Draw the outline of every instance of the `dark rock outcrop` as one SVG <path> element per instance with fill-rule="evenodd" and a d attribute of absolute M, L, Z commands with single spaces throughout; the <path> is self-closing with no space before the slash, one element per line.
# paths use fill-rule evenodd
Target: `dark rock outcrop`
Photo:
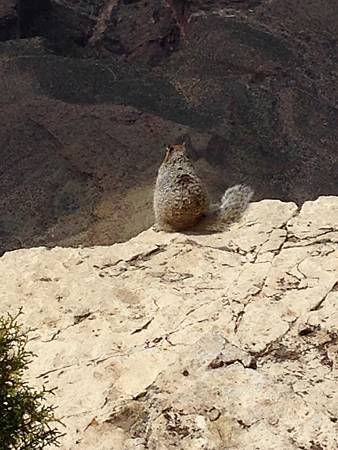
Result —
<path fill-rule="evenodd" d="M 15 7 L 16 7 L 16 0 L 1 0 L 0 5 L 0 41 L 11 39 L 15 39 L 17 37 L 18 29 L 18 18 Z"/>
<path fill-rule="evenodd" d="M 245 181 L 255 187 L 256 199 L 271 198 L 301 202 L 321 195 L 338 194 L 337 116 L 337 24 L 335 0 L 297 2 L 291 1 L 211 1 L 185 2 L 176 0 L 120 1 L 85 0 L 81 1 L 22 1 L 17 4 L 7 0 L 0 11 L 0 48 L 0 175 L 0 251 L 34 245 L 99 245 L 127 239 L 152 224 L 152 187 L 165 144 L 186 136 L 203 175 L 207 180 L 214 195 L 218 195 L 230 184 Z"/>

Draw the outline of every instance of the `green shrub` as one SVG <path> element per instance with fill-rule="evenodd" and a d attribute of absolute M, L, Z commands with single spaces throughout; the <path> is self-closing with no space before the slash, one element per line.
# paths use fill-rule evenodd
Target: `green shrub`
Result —
<path fill-rule="evenodd" d="M 0 317 L 0 446 L 1 450 L 32 450 L 43 449 L 52 444 L 59 446 L 59 439 L 61 434 L 56 427 L 57 421 L 54 414 L 54 407 L 45 404 L 46 395 L 54 391 L 43 388 L 41 391 L 37 391 L 28 385 L 23 376 L 33 358 L 33 353 L 26 350 L 26 346 L 31 330 L 24 332 L 17 319 L 21 315 L 21 311 L 15 316 L 8 315 Z"/>

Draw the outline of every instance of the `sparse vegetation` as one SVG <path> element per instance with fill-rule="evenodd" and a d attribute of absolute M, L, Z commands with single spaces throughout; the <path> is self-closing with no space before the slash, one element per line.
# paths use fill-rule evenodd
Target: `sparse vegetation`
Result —
<path fill-rule="evenodd" d="M 0 420 L 0 444 L 1 450 L 33 450 L 44 449 L 52 444 L 59 446 L 59 440 L 61 433 L 56 426 L 60 423 L 55 417 L 54 407 L 46 404 L 46 396 L 54 391 L 43 388 L 40 392 L 32 388 L 24 379 L 24 374 L 35 355 L 31 352 L 26 350 L 26 346 L 31 330 L 24 331 L 18 319 L 22 312 L 21 311 L 15 316 L 8 315 L 0 316 L 0 403 L 1 407 Z"/>

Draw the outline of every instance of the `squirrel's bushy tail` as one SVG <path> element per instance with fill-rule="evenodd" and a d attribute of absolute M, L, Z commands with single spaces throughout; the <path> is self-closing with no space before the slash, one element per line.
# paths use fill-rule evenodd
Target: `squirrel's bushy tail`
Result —
<path fill-rule="evenodd" d="M 252 197 L 254 192 L 250 187 L 243 185 L 235 185 L 226 190 L 221 200 L 221 204 L 219 210 L 219 216 L 222 221 L 225 222 L 231 221 L 236 219 L 244 212 L 248 205 Z"/>

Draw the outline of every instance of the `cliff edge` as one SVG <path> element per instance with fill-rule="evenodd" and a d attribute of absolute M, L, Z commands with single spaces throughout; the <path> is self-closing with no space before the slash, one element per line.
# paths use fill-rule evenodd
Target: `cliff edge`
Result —
<path fill-rule="evenodd" d="M 23 305 L 25 325 L 36 328 L 30 347 L 38 356 L 31 365 L 30 383 L 58 387 L 54 401 L 67 428 L 61 449 L 130 450 L 204 449 L 287 450 L 337 450 L 338 441 L 338 197 L 320 197 L 317 201 L 306 202 L 300 210 L 292 203 L 268 200 L 252 204 L 242 220 L 224 233 L 209 235 L 155 233 L 150 229 L 127 242 L 109 247 L 77 248 L 33 248 L 5 253 L 0 259 L 2 279 L 0 290 L 0 312 L 15 311 Z"/>

